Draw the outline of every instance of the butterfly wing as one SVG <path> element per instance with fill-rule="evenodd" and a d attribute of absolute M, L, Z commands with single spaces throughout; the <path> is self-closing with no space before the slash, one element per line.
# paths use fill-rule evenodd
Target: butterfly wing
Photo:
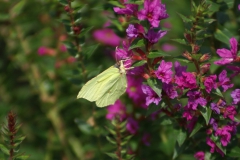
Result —
<path fill-rule="evenodd" d="M 104 107 L 115 103 L 116 100 L 119 99 L 120 96 L 124 93 L 125 93 L 127 87 L 127 83 L 126 74 L 122 74 L 118 73 L 119 74 L 115 82 L 110 84 L 111 83 L 107 83 L 112 86 L 110 87 L 109 87 L 107 91 L 96 101 L 96 105 L 99 107 Z"/>
<path fill-rule="evenodd" d="M 120 73 L 119 74 L 119 69 L 113 66 L 109 68 L 101 73 L 97 76 L 87 82 L 82 88 L 78 94 L 77 98 L 83 98 L 88 100 L 92 102 L 97 100 L 105 94 L 111 86 L 107 84 L 116 81 Z"/>

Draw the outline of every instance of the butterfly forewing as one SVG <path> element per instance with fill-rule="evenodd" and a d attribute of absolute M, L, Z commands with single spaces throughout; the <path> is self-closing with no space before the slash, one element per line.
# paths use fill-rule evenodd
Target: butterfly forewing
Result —
<path fill-rule="evenodd" d="M 78 94 L 77 98 L 84 98 L 92 102 L 97 100 L 105 94 L 105 90 L 108 90 L 109 87 L 112 87 L 108 85 L 108 81 L 114 81 L 114 78 L 116 81 L 116 78 L 119 74 L 119 69 L 113 66 L 109 68 L 108 69 L 101 73 L 97 76 L 87 82 L 82 88 Z M 103 82 L 105 81 L 106 83 Z"/>

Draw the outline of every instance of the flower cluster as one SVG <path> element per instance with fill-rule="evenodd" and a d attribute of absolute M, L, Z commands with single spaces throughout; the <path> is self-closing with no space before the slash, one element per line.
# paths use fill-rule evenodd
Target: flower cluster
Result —
<path fill-rule="evenodd" d="M 222 58 L 214 62 L 214 64 L 206 63 L 211 58 L 208 53 L 204 54 L 198 59 L 193 56 L 198 53 L 200 45 L 194 44 L 192 38 L 186 35 L 186 38 L 193 47 L 191 53 L 187 51 L 182 54 L 189 62 L 194 64 L 196 68 L 196 72 L 189 72 L 187 66 L 183 66 L 177 61 L 173 63 L 165 61 L 164 56 L 150 58 L 149 55 L 154 49 L 154 45 L 168 32 L 159 29 L 159 25 L 161 20 L 168 18 L 168 16 L 165 5 L 159 0 L 144 0 L 144 9 L 138 10 L 138 4 L 130 4 L 125 0 L 124 3 L 125 8 L 114 7 L 114 11 L 118 14 L 124 14 L 140 21 L 145 21 L 150 25 L 144 26 L 139 23 L 129 24 L 126 30 L 127 39 L 123 43 L 123 48 L 117 48 L 115 53 L 118 58 L 129 59 L 130 64 L 140 61 L 144 61 L 143 65 L 136 67 L 128 72 L 127 78 L 128 82 L 127 93 L 129 98 L 133 101 L 134 105 L 146 109 L 152 105 L 159 106 L 164 103 L 164 108 L 159 107 L 159 111 L 152 114 L 153 118 L 157 114 L 164 113 L 172 118 L 176 117 L 181 113 L 181 118 L 178 117 L 179 125 L 188 131 L 189 135 L 193 131 L 199 119 L 205 119 L 206 143 L 210 148 L 211 153 L 217 152 L 224 156 L 224 147 L 228 146 L 234 134 L 236 134 L 236 129 L 239 124 L 236 120 L 237 110 L 237 105 L 240 101 L 240 89 L 231 90 L 234 86 L 226 70 L 222 70 L 220 74 L 213 74 L 208 71 L 211 65 L 226 65 L 235 72 L 234 76 L 240 73 L 240 68 L 235 66 L 229 65 L 240 61 L 240 57 L 237 55 L 238 51 L 238 41 L 234 38 L 230 38 L 230 49 L 217 49 L 216 53 Z M 132 134 L 136 134 L 139 127 L 140 118 L 134 117 L 134 114 L 127 113 L 126 108 L 119 100 L 116 103 L 108 108 L 107 118 L 112 119 L 118 115 L 121 119 L 128 119 L 127 130 Z M 194 155 L 195 159 L 203 160 L 205 153 L 202 150 Z M 130 48 L 134 41 L 144 40 L 144 45 Z M 232 101 L 227 101 L 223 95 L 231 91 Z M 180 98 L 187 98 L 187 102 L 182 103 Z M 145 142 L 146 140 L 151 135 L 147 134 L 143 138 Z M 151 143 L 144 142 L 149 145 Z"/>

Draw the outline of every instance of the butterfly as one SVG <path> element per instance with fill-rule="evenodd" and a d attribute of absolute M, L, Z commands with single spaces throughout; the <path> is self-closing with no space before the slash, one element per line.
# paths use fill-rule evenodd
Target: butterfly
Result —
<path fill-rule="evenodd" d="M 97 106 L 100 107 L 104 107 L 115 103 L 115 102 L 121 95 L 125 93 L 127 86 L 126 70 L 129 70 L 130 68 L 126 69 L 124 66 L 123 61 L 122 59 L 119 63 L 110 67 L 95 77 L 90 80 L 84 85 L 80 91 L 77 96 L 77 98 L 82 98 L 86 99 L 91 102 L 95 101 Z"/>

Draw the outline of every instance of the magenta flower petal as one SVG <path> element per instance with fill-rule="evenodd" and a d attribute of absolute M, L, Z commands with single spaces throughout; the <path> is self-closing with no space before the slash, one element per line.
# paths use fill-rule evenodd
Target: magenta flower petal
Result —
<path fill-rule="evenodd" d="M 143 92 L 146 96 L 146 104 L 148 107 L 151 103 L 155 103 L 157 106 L 161 100 L 161 96 L 160 98 L 155 92 L 155 91 L 152 90 L 152 88 L 146 85 L 142 85 L 142 90 Z"/>
<path fill-rule="evenodd" d="M 231 47 L 231 49 L 230 50 L 226 49 L 219 49 L 218 48 L 217 53 L 221 58 L 221 59 L 214 62 L 214 64 L 221 65 L 229 64 L 230 63 L 234 61 L 237 57 L 237 52 L 238 48 L 237 47 L 238 43 L 236 39 L 234 37 L 229 40 Z"/>
<path fill-rule="evenodd" d="M 240 89 L 234 89 L 236 90 L 232 91 L 231 96 L 233 99 L 233 104 L 238 104 L 240 101 Z"/>
<path fill-rule="evenodd" d="M 171 82 L 172 78 L 172 75 L 173 73 L 171 69 L 172 67 L 172 62 L 166 62 L 163 60 L 162 60 L 158 68 L 155 72 L 156 75 L 158 79 L 163 80 L 161 81 L 167 83 L 167 84 Z"/>

